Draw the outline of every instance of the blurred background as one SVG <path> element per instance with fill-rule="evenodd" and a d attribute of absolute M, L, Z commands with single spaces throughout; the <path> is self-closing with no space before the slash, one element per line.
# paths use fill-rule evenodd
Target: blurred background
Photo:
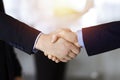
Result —
<path fill-rule="evenodd" d="M 55 30 L 55 29 L 62 28 L 69 28 L 74 31 L 80 30 L 82 28 L 100 24 L 113 21 L 117 21 L 120 20 L 120 0 L 4 0 L 4 4 L 6 11 L 6 13 L 23 22 L 45 33 L 48 33 Z M 81 53 L 74 59 L 66 64 L 66 67 L 64 75 L 65 75 L 65 80 L 120 80 L 120 51 L 119 49 L 102 54 L 89 57 L 86 52 L 85 49 L 82 49 Z M 24 80 L 36 80 L 36 66 L 35 59 L 34 55 L 28 55 L 21 51 L 17 49 L 15 49 L 16 52 L 22 66 L 23 70 L 23 76 Z"/>

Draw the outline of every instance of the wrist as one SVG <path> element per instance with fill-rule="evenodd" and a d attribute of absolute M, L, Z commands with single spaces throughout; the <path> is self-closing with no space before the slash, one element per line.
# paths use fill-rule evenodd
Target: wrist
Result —
<path fill-rule="evenodd" d="M 50 41 L 48 40 L 51 40 L 49 34 L 41 34 L 41 35 L 36 43 L 35 48 L 44 52 L 46 49 L 46 47 L 47 49 L 49 44 L 50 46 Z"/>
<path fill-rule="evenodd" d="M 44 42 L 44 38 L 45 34 L 41 34 L 41 35 L 38 39 L 36 43 L 35 47 L 37 50 L 41 50 L 42 52 L 42 47 Z"/>

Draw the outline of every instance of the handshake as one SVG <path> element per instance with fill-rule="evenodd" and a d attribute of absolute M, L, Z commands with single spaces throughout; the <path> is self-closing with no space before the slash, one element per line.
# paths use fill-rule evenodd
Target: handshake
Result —
<path fill-rule="evenodd" d="M 45 56 L 46 56 L 53 61 L 57 62 L 55 63 L 64 62 L 69 62 L 67 61 L 71 60 L 77 56 L 80 52 L 81 47 L 78 43 L 78 41 L 76 33 L 73 32 L 69 29 L 58 29 L 60 30 L 56 30 L 56 31 L 49 34 L 41 34 L 41 36 L 39 37 L 37 42 L 35 46 L 36 49 L 43 51 Z"/>

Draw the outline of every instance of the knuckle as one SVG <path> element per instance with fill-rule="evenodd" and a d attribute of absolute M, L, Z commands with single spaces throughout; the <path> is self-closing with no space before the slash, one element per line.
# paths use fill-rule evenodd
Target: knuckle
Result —
<path fill-rule="evenodd" d="M 78 48 L 76 48 L 76 53 L 79 53 L 80 51 L 80 49 Z"/>
<path fill-rule="evenodd" d="M 66 43 L 66 47 L 70 48 L 72 45 L 68 43 Z"/>
<path fill-rule="evenodd" d="M 75 56 L 74 52 L 73 54 L 72 52 L 71 57 L 74 58 Z"/>

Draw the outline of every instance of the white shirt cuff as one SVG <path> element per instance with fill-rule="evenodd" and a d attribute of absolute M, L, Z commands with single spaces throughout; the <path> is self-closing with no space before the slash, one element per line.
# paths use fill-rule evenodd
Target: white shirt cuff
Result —
<path fill-rule="evenodd" d="M 82 34 L 82 30 L 80 30 L 75 33 L 77 33 L 78 41 L 79 45 L 83 47 L 85 47 Z"/>
<path fill-rule="evenodd" d="M 36 45 L 38 40 L 40 37 L 42 33 L 43 32 L 40 32 L 37 37 L 34 44 L 33 48 L 33 52 L 36 53 L 39 51 L 35 48 L 35 44 Z"/>

